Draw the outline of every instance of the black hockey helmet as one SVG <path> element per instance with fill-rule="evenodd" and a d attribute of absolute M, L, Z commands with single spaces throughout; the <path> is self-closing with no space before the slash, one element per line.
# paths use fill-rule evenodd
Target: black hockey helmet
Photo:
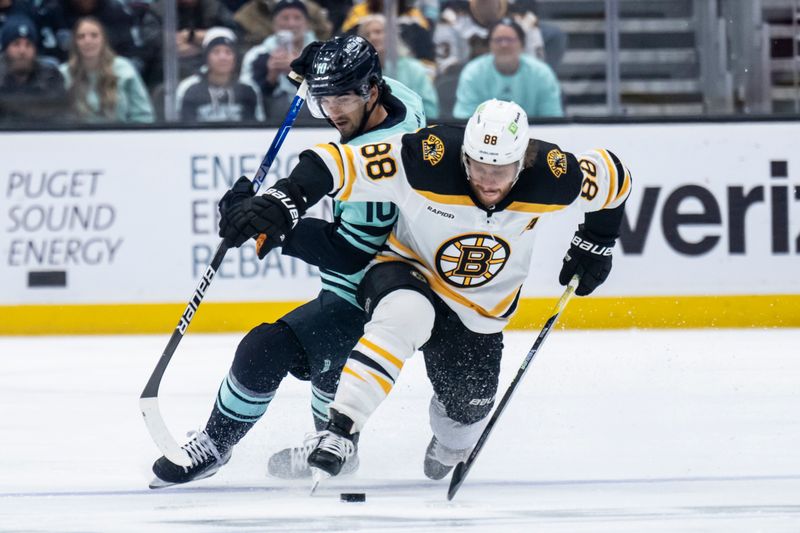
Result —
<path fill-rule="evenodd" d="M 312 114 L 321 118 L 314 101 L 319 97 L 342 95 L 352 92 L 364 98 L 368 98 L 370 89 L 374 85 L 383 90 L 385 83 L 383 79 L 379 56 L 374 48 L 367 40 L 355 35 L 348 35 L 334 38 L 324 43 L 315 56 L 310 72 L 307 76 L 310 97 L 309 102 Z"/>

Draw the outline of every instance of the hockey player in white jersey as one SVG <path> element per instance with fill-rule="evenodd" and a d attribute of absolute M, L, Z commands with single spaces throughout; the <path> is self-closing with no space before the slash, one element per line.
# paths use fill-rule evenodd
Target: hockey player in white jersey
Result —
<path fill-rule="evenodd" d="M 421 349 L 434 392 L 429 408 L 433 437 L 425 453 L 424 472 L 431 479 L 441 479 L 469 453 L 482 431 L 495 399 L 502 351 L 502 331 L 515 311 L 530 266 L 534 238 L 540 218 L 574 205 L 585 214 L 565 256 L 559 280 L 564 285 L 577 273 L 581 278 L 575 294 L 588 295 L 607 278 L 632 176 L 613 153 L 605 149 L 591 150 L 577 157 L 544 140 L 529 140 L 527 116 L 515 103 L 491 100 L 479 106 L 465 128 L 444 126 L 431 127 L 356 148 L 334 143 L 320 145 L 305 154 L 316 156 L 318 172 L 292 172 L 288 180 L 298 188 L 282 192 L 284 201 L 301 191 L 303 197 L 294 200 L 314 203 L 326 193 L 341 201 L 381 200 L 394 202 L 400 213 L 396 225 L 359 287 L 359 299 L 370 317 L 363 335 L 350 353 L 332 404 L 327 428 L 317 434 L 316 448 L 309 457 L 310 466 L 335 476 L 354 451 L 353 440 L 393 386 L 406 360 Z M 253 211 L 222 218 L 221 234 L 238 245 L 262 230 L 267 214 Z"/>
<path fill-rule="evenodd" d="M 322 289 L 315 299 L 286 314 L 274 323 L 263 323 L 253 328 L 238 345 L 230 369 L 221 384 L 209 418 L 203 430 L 194 434 L 184 448 L 192 459 L 192 466 L 184 468 L 162 456 L 153 464 L 153 488 L 189 482 L 211 476 L 229 460 L 234 447 L 266 412 L 278 388 L 287 374 L 311 382 L 311 409 L 316 430 L 327 425 L 327 405 L 332 399 L 350 348 L 362 335 L 367 316 L 356 300 L 356 291 L 364 269 L 385 241 L 397 216 L 396 207 L 387 203 L 337 201 L 334 205 L 334 223 L 307 217 L 281 234 L 271 230 L 259 240 L 258 257 L 263 258 L 275 242 L 283 242 L 283 253 L 320 267 Z M 407 87 L 383 75 L 377 53 L 367 41 L 357 36 L 345 36 L 308 46 L 292 65 L 294 71 L 304 76 L 309 85 L 308 103 L 314 115 L 325 119 L 340 132 L 342 145 L 377 142 L 396 133 L 413 132 L 426 123 L 421 99 Z M 311 477 L 306 458 L 314 445 L 311 439 L 301 445 L 281 450 L 270 457 L 267 468 L 270 475 L 283 478 Z M 251 180 L 241 178 L 219 203 L 222 213 L 236 212 L 243 204 L 269 205 L 270 194 L 253 197 Z M 343 469 L 345 473 L 358 469 L 358 456 L 353 454 Z M 301 170 L 309 165 L 316 171 L 315 161 L 302 156 L 297 168 Z"/>

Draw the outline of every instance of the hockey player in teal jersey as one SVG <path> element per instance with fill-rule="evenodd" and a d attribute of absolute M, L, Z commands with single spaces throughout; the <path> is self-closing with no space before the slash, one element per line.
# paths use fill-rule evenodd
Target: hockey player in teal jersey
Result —
<path fill-rule="evenodd" d="M 366 316 L 356 300 L 356 290 L 368 263 L 385 242 L 397 218 L 397 209 L 390 203 L 335 201 L 333 222 L 303 217 L 289 233 L 266 230 L 256 241 L 259 257 L 263 258 L 276 239 L 282 242 L 284 255 L 297 257 L 320 268 L 322 289 L 317 298 L 289 313 L 274 323 L 263 323 L 249 332 L 239 344 L 229 372 L 222 382 L 209 419 L 204 429 L 193 434 L 184 448 L 194 464 L 186 469 L 161 456 L 153 465 L 155 476 L 151 489 L 210 477 L 229 460 L 233 447 L 265 413 L 280 383 L 288 373 L 311 382 L 311 408 L 316 429 L 321 430 L 327 423 L 328 404 L 332 401 L 348 351 L 362 334 Z M 344 146 L 377 142 L 394 134 L 414 131 L 426 125 L 421 98 L 399 82 L 383 77 L 376 52 L 368 42 L 357 36 L 348 36 L 310 45 L 292 65 L 292 69 L 305 77 L 309 84 L 308 106 L 315 117 L 324 118 L 339 131 Z M 285 479 L 311 476 L 306 460 L 314 444 L 308 440 L 300 446 L 279 451 L 268 460 L 268 473 Z M 262 201 L 264 197 L 252 195 L 251 181 L 241 177 L 220 202 L 220 212 L 232 212 Z M 353 472 L 358 466 L 358 456 L 354 454 L 343 467 L 343 472 Z M 301 157 L 300 166 L 310 164 L 306 158 Z M 300 214 L 305 212 L 304 206 L 298 205 Z"/>

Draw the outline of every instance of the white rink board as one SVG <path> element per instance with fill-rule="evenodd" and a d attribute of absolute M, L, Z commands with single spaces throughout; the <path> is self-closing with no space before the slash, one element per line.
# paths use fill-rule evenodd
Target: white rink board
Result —
<path fill-rule="evenodd" d="M 11 133 L 0 134 L 4 154 L 0 161 L 0 225 L 0 274 L 3 278 L 0 305 L 45 304 L 152 303 L 185 301 L 216 248 L 216 201 L 241 173 L 252 177 L 275 132 L 271 129 L 257 130 Z M 600 146 L 614 151 L 632 172 L 635 186 L 626 211 L 631 231 L 623 237 L 616 253 L 614 271 L 603 292 L 608 296 L 800 294 L 800 279 L 797 275 L 800 226 L 800 123 L 757 123 L 533 126 L 534 134 L 573 152 Z M 272 254 L 266 262 L 258 262 L 251 246 L 229 252 L 207 301 L 296 301 L 313 297 L 320 286 L 315 271 L 298 261 Z M 559 264 L 579 217 L 573 212 L 542 220 L 532 273 L 525 287 L 524 296 L 552 295 L 556 291 Z M 331 129 L 292 129 L 269 175 L 268 184 L 286 175 L 302 150 L 315 143 L 336 139 Z M 30 272 L 65 272 L 66 287 L 29 287 Z M 330 212 L 328 201 L 311 211 L 320 217 Z M 788 177 L 771 176 L 785 166 Z"/>

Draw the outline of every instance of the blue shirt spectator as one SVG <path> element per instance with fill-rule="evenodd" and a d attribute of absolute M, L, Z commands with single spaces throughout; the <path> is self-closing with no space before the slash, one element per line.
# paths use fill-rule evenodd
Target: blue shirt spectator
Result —
<path fill-rule="evenodd" d="M 529 117 L 546 116 L 563 116 L 560 87 L 554 72 L 547 64 L 522 52 L 525 42 L 525 35 L 522 29 L 510 19 L 503 19 L 494 26 L 490 32 L 490 49 L 491 53 L 474 59 L 465 66 L 460 75 L 453 114 L 455 118 L 469 118 L 480 103 L 491 98 L 514 101 L 524 109 Z"/>

